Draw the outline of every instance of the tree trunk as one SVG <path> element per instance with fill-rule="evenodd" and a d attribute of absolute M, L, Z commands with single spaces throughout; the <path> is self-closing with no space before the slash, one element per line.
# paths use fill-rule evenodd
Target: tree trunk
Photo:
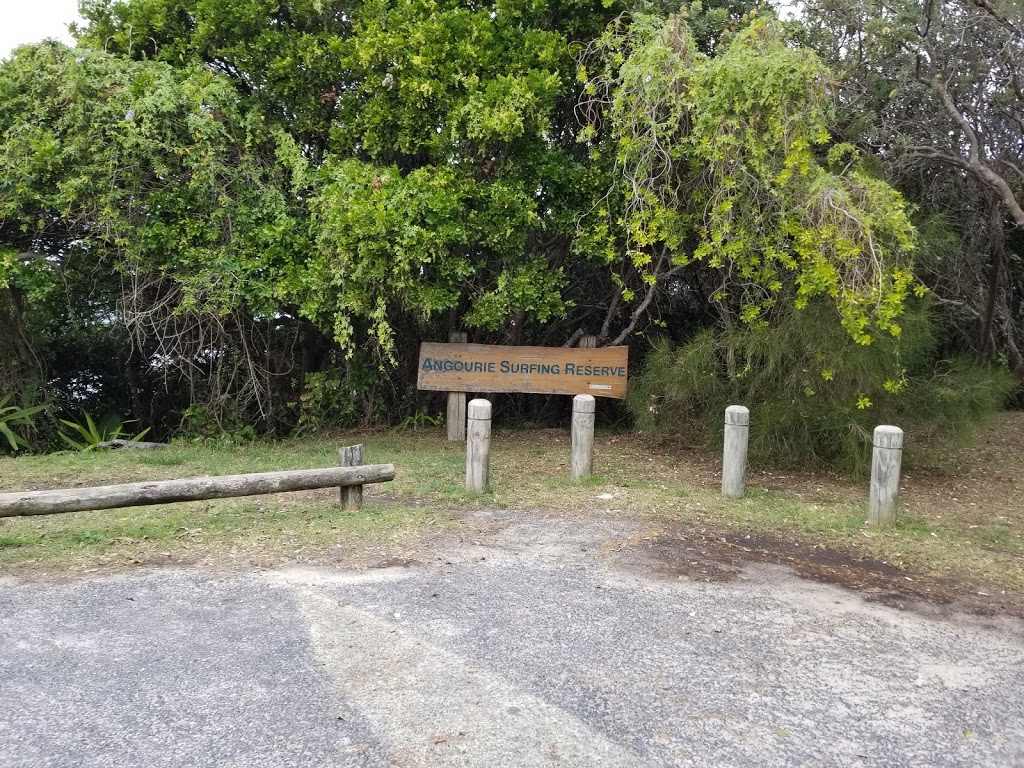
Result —
<path fill-rule="evenodd" d="M 1005 262 L 1005 236 L 1001 206 L 996 195 L 990 195 L 988 200 L 990 240 L 991 264 L 984 309 L 981 319 L 978 343 L 979 357 L 983 360 L 991 359 L 993 348 L 993 323 L 998 296 L 1001 289 L 1002 279 Z"/>
<path fill-rule="evenodd" d="M 733 328 L 732 313 L 726 299 L 720 299 L 716 304 L 725 334 L 728 340 L 726 351 L 726 366 L 727 374 L 731 380 L 735 376 L 736 370 L 736 350 L 732 343 L 731 336 Z"/>

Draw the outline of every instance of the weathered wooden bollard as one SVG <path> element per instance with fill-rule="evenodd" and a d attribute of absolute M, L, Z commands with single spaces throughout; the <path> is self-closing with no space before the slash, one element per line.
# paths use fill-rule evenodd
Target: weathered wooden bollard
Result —
<path fill-rule="evenodd" d="M 746 407 L 733 405 L 727 408 L 725 414 L 722 483 L 722 495 L 729 497 L 739 498 L 744 495 L 749 425 L 749 411 Z"/>
<path fill-rule="evenodd" d="M 475 493 L 485 493 L 488 484 L 491 425 L 491 403 L 485 399 L 475 399 L 469 402 L 467 409 L 468 424 L 467 428 L 466 473 L 466 490 Z"/>
<path fill-rule="evenodd" d="M 592 475 L 593 463 L 593 452 L 596 400 L 592 395 L 581 394 L 574 396 L 571 429 L 571 479 L 575 481 L 587 478 Z"/>
<path fill-rule="evenodd" d="M 881 425 L 875 428 L 873 438 L 873 448 L 868 523 L 880 525 L 890 525 L 896 522 L 896 509 L 899 489 L 903 441 L 903 432 L 900 428 L 889 425 Z"/>
<path fill-rule="evenodd" d="M 362 509 L 363 485 L 353 485 L 351 486 L 341 486 L 340 491 L 340 498 L 342 511 L 358 511 Z M 345 467 L 354 467 L 363 465 L 363 444 L 351 445 L 339 449 L 340 466 Z"/>

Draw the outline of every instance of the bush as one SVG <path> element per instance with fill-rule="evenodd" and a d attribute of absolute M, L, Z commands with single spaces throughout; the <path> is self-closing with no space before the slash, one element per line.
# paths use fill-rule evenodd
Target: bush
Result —
<path fill-rule="evenodd" d="M 936 360 L 936 331 L 923 305 L 901 318 L 901 334 L 877 338 L 869 345 L 855 344 L 828 307 L 814 306 L 802 311 L 790 311 L 769 326 L 743 328 L 729 333 L 708 328 L 678 348 L 665 339 L 656 342 L 641 376 L 633 382 L 628 403 L 640 428 L 683 434 L 709 447 L 721 445 L 724 408 L 735 403 L 751 408 L 750 455 L 753 460 L 834 468 L 858 476 L 869 468 L 872 430 L 879 424 L 892 423 L 914 431 L 917 440 L 965 434 L 988 415 L 1002 409 L 1013 382 L 1006 370 L 981 366 L 965 359 Z"/>
<path fill-rule="evenodd" d="M 25 408 L 10 404 L 11 398 L 8 394 L 0 398 L 0 452 L 4 452 L 7 448 L 15 452 L 23 448 L 28 449 L 30 445 L 25 433 L 33 430 L 35 426 L 34 417 L 45 409 L 47 405 L 37 405 Z"/>

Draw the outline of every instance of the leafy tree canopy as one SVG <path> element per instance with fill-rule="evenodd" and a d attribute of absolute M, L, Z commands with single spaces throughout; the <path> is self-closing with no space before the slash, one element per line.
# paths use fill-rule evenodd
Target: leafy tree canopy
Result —
<path fill-rule="evenodd" d="M 921 205 L 923 231 L 935 234 L 921 253 L 927 258 L 922 274 L 936 290 L 951 330 L 960 343 L 986 359 L 998 350 L 1024 380 L 1024 354 L 1020 338 L 1024 330 L 1024 274 L 1019 233 L 1024 225 L 1024 174 L 1019 163 L 1024 141 L 1024 21 L 1019 4 L 997 0 L 945 0 L 881 2 L 874 0 L 810 0 L 802 5 L 802 39 L 819 51 L 839 75 L 837 130 L 875 157 L 879 166 Z"/>
<path fill-rule="evenodd" d="M 574 67 L 563 32 L 524 23 L 538 11 L 528 4 L 501 3 L 472 10 L 455 3 L 407 3 L 393 9 L 382 3 L 365 7 L 353 41 L 353 69 L 360 85 L 342 94 L 331 145 L 338 150 L 320 168 L 296 168 L 295 178 L 311 185 L 310 208 L 319 242 L 307 276 L 313 286 L 326 281 L 333 290 L 301 292 L 303 308 L 313 317 L 333 321 L 335 337 L 345 345 L 352 341 L 353 315 L 369 319 L 372 334 L 391 352 L 389 315 L 408 309 L 425 319 L 441 310 L 456 313 L 465 326 L 491 332 L 529 321 L 542 326 L 571 309 L 563 263 L 575 231 L 575 216 L 582 202 L 602 181 L 576 143 L 572 111 Z M 300 152 L 292 151 L 292 160 L 300 163 Z"/>
<path fill-rule="evenodd" d="M 866 170 L 850 145 L 829 145 L 831 75 L 812 52 L 792 45 L 776 22 L 759 18 L 733 37 L 719 56 L 710 57 L 697 50 L 682 15 L 665 20 L 655 17 L 614 24 L 583 59 L 580 75 L 585 82 L 592 122 L 583 139 L 597 139 L 602 126 L 614 143 L 621 210 L 617 222 L 622 228 L 629 260 L 644 273 L 650 290 L 693 261 L 705 262 L 721 272 L 720 285 L 711 298 L 728 314 L 733 306 L 745 322 L 761 321 L 782 296 L 800 308 L 819 295 L 834 300 L 848 333 L 861 344 L 870 343 L 874 330 L 899 334 L 898 318 L 913 280 L 909 260 L 915 237 L 905 203 L 897 192 Z"/>
<path fill-rule="evenodd" d="M 79 361 L 64 393 L 106 389 L 116 372 L 97 375 L 106 343 L 125 364 L 126 400 L 152 391 L 156 378 L 182 393 L 172 408 L 149 406 L 209 427 L 230 421 L 283 431 L 300 424 L 326 426 L 418 407 L 410 366 L 418 341 L 464 328 L 484 342 L 572 344 L 585 333 L 602 343 L 631 343 L 658 325 L 679 340 L 714 325 L 730 340 L 737 328 L 765 332 L 805 308 L 819 308 L 854 344 L 898 347 L 903 309 L 913 289 L 911 205 L 882 179 L 863 142 L 839 143 L 832 134 L 837 78 L 771 14 L 742 0 L 668 8 L 653 0 L 622 16 L 618 3 L 575 0 L 410 0 L 399 5 L 378 0 L 87 0 L 77 50 L 50 44 L 25 47 L 0 70 L 0 320 L 19 329 L 0 361 L 0 388 L 21 394 L 51 386 L 60 357 Z M 728 377 L 743 376 L 744 355 L 731 348 L 724 356 Z"/>
<path fill-rule="evenodd" d="M 279 275 L 294 253 L 304 250 L 306 227 L 275 179 L 273 141 L 260 119 L 240 111 L 234 89 L 225 77 L 197 67 L 175 68 L 160 62 L 135 62 L 98 51 L 78 53 L 58 44 L 27 48 L 0 69 L 0 236 L 12 251 L 39 255 L 37 259 L 3 259 L 0 280 L 25 282 L 28 270 L 36 270 L 35 291 L 44 282 L 92 275 L 97 288 L 82 280 L 79 291 L 105 292 L 114 303 L 96 306 L 92 324 L 109 325 L 116 316 L 140 339 L 155 341 L 162 366 L 191 370 L 216 338 L 215 330 L 246 323 L 239 318 L 268 318 L 279 309 Z M 252 397 L 262 393 L 258 381 L 244 387 Z"/>

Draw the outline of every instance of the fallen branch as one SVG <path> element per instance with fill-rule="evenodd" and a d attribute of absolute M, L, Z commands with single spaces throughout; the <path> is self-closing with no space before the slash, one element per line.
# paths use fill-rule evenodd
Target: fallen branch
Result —
<path fill-rule="evenodd" d="M 115 439 L 96 444 L 95 448 L 105 448 L 114 450 L 125 449 L 151 450 L 164 449 L 171 446 L 166 443 L 126 440 L 124 439 Z"/>

